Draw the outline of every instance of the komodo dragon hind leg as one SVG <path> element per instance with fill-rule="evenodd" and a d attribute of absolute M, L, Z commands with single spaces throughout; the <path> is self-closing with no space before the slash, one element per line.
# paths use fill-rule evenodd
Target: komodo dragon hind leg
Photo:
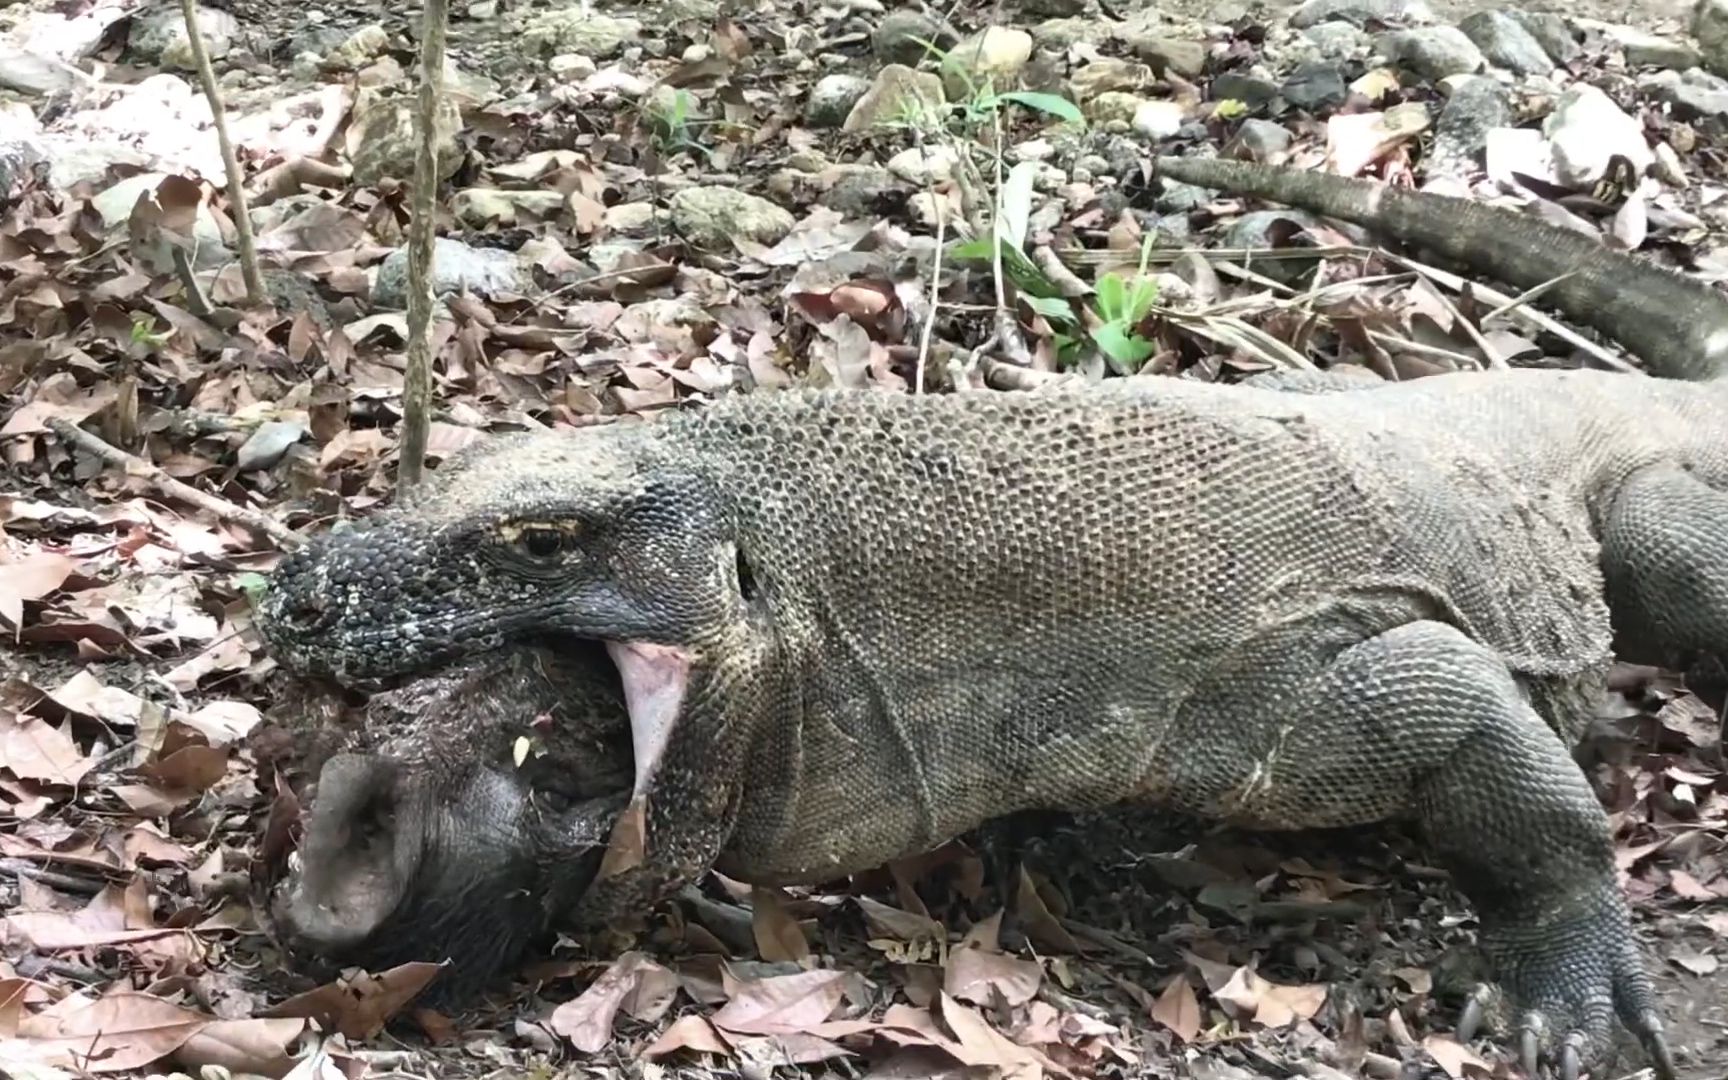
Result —
<path fill-rule="evenodd" d="M 1601 556 L 1618 653 L 1624 659 L 1688 670 L 1690 685 L 1702 677 L 1713 686 L 1692 686 L 1719 702 L 1728 647 L 1728 494 L 1713 488 L 1682 468 L 1668 466 L 1643 469 L 1623 481 L 1603 516 Z"/>
<path fill-rule="evenodd" d="M 1616 880 L 1607 817 L 1561 739 L 1537 717 L 1498 656 L 1449 625 L 1418 620 L 1341 648 L 1307 648 L 1293 668 L 1290 636 L 1279 634 L 1249 646 L 1195 697 L 1171 734 L 1192 749 L 1171 779 L 1174 801 L 1246 824 L 1292 828 L 1348 826 L 1412 813 L 1480 915 L 1480 943 L 1516 1016 L 1516 1042 L 1532 1076 L 1539 1059 L 1570 1080 L 1605 1056 L 1615 1015 L 1640 1039 L 1666 1079 L 1674 1075 L 1654 1000 Z M 1258 666 L 1256 679 L 1244 678 L 1244 667 Z M 1470 1010 L 1460 1034 L 1476 1026 Z M 1268 722 L 1271 708 L 1284 722 Z"/>

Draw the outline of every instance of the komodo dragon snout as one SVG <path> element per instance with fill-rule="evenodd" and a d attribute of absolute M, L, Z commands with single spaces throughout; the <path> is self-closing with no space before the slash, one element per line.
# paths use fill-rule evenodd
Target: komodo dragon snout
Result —
<path fill-rule="evenodd" d="M 620 689 L 607 661 L 591 652 L 521 648 L 487 655 L 371 699 L 359 736 L 322 766 L 296 869 L 273 898 L 274 919 L 295 951 L 326 962 L 382 967 L 411 960 L 450 961 L 433 988 L 439 1001 L 460 1002 L 511 964 L 536 936 L 574 908 L 599 869 L 607 835 L 627 796 L 631 778 L 627 724 Z"/>

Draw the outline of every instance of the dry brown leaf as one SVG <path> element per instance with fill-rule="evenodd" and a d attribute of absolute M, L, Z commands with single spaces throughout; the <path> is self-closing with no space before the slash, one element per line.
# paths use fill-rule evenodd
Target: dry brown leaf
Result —
<path fill-rule="evenodd" d="M 946 936 L 943 926 L 927 915 L 911 912 L 881 902 L 866 896 L 859 896 L 854 899 L 864 915 L 868 933 L 873 938 L 890 938 L 901 941 L 943 940 Z"/>
<path fill-rule="evenodd" d="M 19 1041 L 28 1045 L 42 1063 L 100 1073 L 139 1069 L 171 1053 L 214 1019 L 150 995 L 121 991 L 93 1001 L 75 995 L 19 1022 Z"/>
<path fill-rule="evenodd" d="M 752 931 L 761 960 L 772 962 L 803 962 L 811 956 L 809 944 L 796 918 L 789 913 L 778 888 L 758 886 L 753 888 L 751 893 Z"/>
<path fill-rule="evenodd" d="M 1202 1016 L 1197 997 L 1185 976 L 1177 975 L 1159 995 L 1150 1012 L 1151 1018 L 1172 1031 L 1185 1043 L 1193 1042 L 1202 1028 Z"/>
<path fill-rule="evenodd" d="M 712 1021 L 720 1030 L 744 1034 L 774 1034 L 806 1032 L 824 1022 L 841 1001 L 846 972 L 831 970 L 815 970 L 791 975 L 739 981 L 728 1003 L 712 1016 Z"/>
<path fill-rule="evenodd" d="M 594 1053 L 605 1047 L 611 1038 L 613 1022 L 626 997 L 637 989 L 645 973 L 651 971 L 671 973 L 640 951 L 630 951 L 621 956 L 577 998 L 559 1005 L 549 1017 L 548 1025 L 553 1032 L 568 1040 L 578 1049 L 586 1053 Z"/>
<path fill-rule="evenodd" d="M 236 1074 L 242 1072 L 274 1076 L 283 1074 L 294 1064 L 289 1052 L 306 1028 L 307 1020 L 300 1018 L 259 1018 L 211 1020 L 184 1042 L 173 1054 L 175 1061 L 196 1070 L 206 1065 L 221 1066 Z"/>
<path fill-rule="evenodd" d="M 23 627 L 23 602 L 39 600 L 57 590 L 78 567 L 77 561 L 67 556 L 55 553 L 38 552 L 15 562 L 0 564 L 0 618 L 17 630 Z"/>
<path fill-rule="evenodd" d="M 1039 1080 L 1043 1075 L 1043 1058 L 1034 1050 L 1019 1045 L 994 1029 L 981 1015 L 944 993 L 938 998 L 938 1008 L 941 1021 L 956 1040 L 944 1047 L 966 1064 L 988 1066 L 1000 1070 L 1004 1080 Z"/>
<path fill-rule="evenodd" d="M 64 728 L 57 728 L 38 718 L 30 717 L 20 720 L 6 713 L 0 713 L 0 765 L 19 779 L 74 787 L 94 764 L 78 748 Z"/>
<path fill-rule="evenodd" d="M 731 1051 L 731 1046 L 706 1018 L 696 1014 L 688 1014 L 677 1019 L 648 1046 L 642 1052 L 644 1057 L 651 1059 L 668 1055 L 682 1050 L 721 1055 L 728 1055 Z"/>
<path fill-rule="evenodd" d="M 1423 1040 L 1423 1048 L 1440 1066 L 1452 1080 L 1464 1080 L 1468 1077 L 1491 1075 L 1492 1069 L 1490 1065 L 1466 1047 L 1449 1036 L 1431 1035 Z"/>
<path fill-rule="evenodd" d="M 261 1014 L 268 1018 L 314 1018 L 327 1030 L 337 1030 L 350 1040 L 367 1040 L 383 1030 L 387 1021 L 409 1004 L 440 971 L 443 965 L 427 962 L 409 962 L 375 975 L 362 971 L 351 977 L 344 977 L 293 997 Z"/>
<path fill-rule="evenodd" d="M 986 1007 L 1001 1005 L 1017 1006 L 1032 1000 L 1042 982 L 1044 972 L 1038 963 L 979 948 L 963 947 L 951 951 L 945 968 L 944 991 L 955 999 Z"/>

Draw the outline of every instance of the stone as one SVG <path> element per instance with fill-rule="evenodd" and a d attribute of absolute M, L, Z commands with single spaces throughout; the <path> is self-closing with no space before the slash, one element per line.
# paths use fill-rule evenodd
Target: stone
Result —
<path fill-rule="evenodd" d="M 1232 141 L 1232 146 L 1246 151 L 1250 159 L 1263 162 L 1273 161 L 1281 156 L 1289 147 L 1294 139 L 1292 133 L 1282 125 L 1268 120 L 1251 118 L 1243 121 Z"/>
<path fill-rule="evenodd" d="M 1127 43 L 1134 55 L 1147 62 L 1156 75 L 1174 74 L 1189 81 L 1199 77 L 1204 70 L 1207 54 L 1205 42 L 1181 38 L 1154 35 L 1131 37 Z"/>
<path fill-rule="evenodd" d="M 1425 0 L 1306 0 L 1289 18 L 1290 25 L 1298 30 L 1329 21 L 1344 21 L 1361 28 L 1371 21 L 1381 23 L 1417 25 L 1435 22 L 1435 14 Z"/>
<path fill-rule="evenodd" d="M 674 227 L 679 233 L 700 247 L 719 250 L 733 250 L 735 238 L 763 245 L 775 244 L 789 233 L 795 224 L 792 214 L 783 208 L 758 196 L 720 185 L 703 185 L 686 188 L 675 193 L 669 201 L 668 209 Z"/>
<path fill-rule="evenodd" d="M 1608 36 L 1621 46 L 1629 68 L 1655 68 L 1682 71 L 1699 66 L 1702 61 L 1701 51 L 1692 43 L 1647 33 L 1631 27 L 1615 26 L 1608 31 Z"/>
<path fill-rule="evenodd" d="M 525 49 L 532 55 L 547 56 L 568 52 L 580 53 L 597 60 L 611 57 L 641 37 L 642 25 L 637 19 L 611 16 L 578 8 L 560 8 L 537 13 L 527 20 L 520 36 Z"/>
<path fill-rule="evenodd" d="M 988 87 L 998 91 L 1012 89 L 1018 85 L 1020 74 L 1031 57 L 1033 42 L 1030 34 L 1021 30 L 998 26 L 990 26 L 954 46 L 943 60 L 941 67 L 943 84 L 951 100 L 964 100 Z"/>
<path fill-rule="evenodd" d="M 846 120 L 855 105 L 871 88 L 871 80 L 849 73 L 836 73 L 822 77 L 812 88 L 805 110 L 805 122 L 813 128 L 839 128 Z"/>
<path fill-rule="evenodd" d="M 1495 10 L 1485 10 L 1474 13 L 1460 22 L 1458 29 L 1473 42 L 1490 63 L 1520 75 L 1547 75 L 1554 69 L 1553 61 L 1536 37 L 1518 20 L 1508 13 Z"/>
<path fill-rule="evenodd" d="M 889 64 L 881 70 L 870 87 L 854 105 L 841 127 L 847 132 L 865 131 L 875 126 L 909 121 L 928 130 L 939 128 L 947 100 L 941 78 L 934 73 L 919 71 L 901 64 Z"/>
<path fill-rule="evenodd" d="M 1075 70 L 1069 80 L 1076 100 L 1085 101 L 1107 91 L 1137 91 L 1152 83 L 1153 75 L 1150 66 L 1116 58 L 1100 58 Z"/>
<path fill-rule="evenodd" d="M 934 57 L 923 42 L 929 42 L 939 48 L 947 49 L 956 39 L 934 19 L 920 11 L 908 8 L 898 8 L 882 18 L 871 37 L 873 53 L 884 63 L 915 66 Z"/>
<path fill-rule="evenodd" d="M 1699 0 L 1694 9 L 1691 30 L 1702 54 L 1703 66 L 1708 70 L 1718 75 L 1728 76 L 1728 0 Z"/>
<path fill-rule="evenodd" d="M 1233 100 L 1241 102 L 1250 109 L 1257 109 L 1271 102 L 1279 93 L 1278 85 L 1265 78 L 1231 70 L 1218 75 L 1212 82 L 1210 96 L 1213 101 Z"/>
<path fill-rule="evenodd" d="M 1152 103 L 1135 94 L 1118 91 L 1106 91 L 1083 104 L 1083 114 L 1095 125 L 1108 128 L 1113 125 L 1121 125 L 1118 129 L 1131 127 L 1141 108 Z"/>
<path fill-rule="evenodd" d="M 388 34 L 380 24 L 374 23 L 359 28 L 325 53 L 322 65 L 325 70 L 335 72 L 356 71 L 366 66 L 381 55 L 388 44 Z"/>
<path fill-rule="evenodd" d="M 1186 119 L 1184 108 L 1177 102 L 1166 100 L 1149 100 L 1137 105 L 1131 117 L 1130 125 L 1133 131 L 1152 141 L 1158 141 L 1176 136 L 1180 131 Z"/>
<path fill-rule="evenodd" d="M 886 168 L 893 175 L 911 184 L 922 187 L 952 179 L 955 167 L 958 163 L 958 155 L 948 144 L 914 146 L 897 153 L 886 162 Z"/>
<path fill-rule="evenodd" d="M 1430 81 L 1437 82 L 1451 75 L 1476 73 L 1482 69 L 1486 61 L 1476 44 L 1458 28 L 1449 26 L 1436 26 L 1384 33 L 1375 40 L 1375 47 L 1393 63 L 1403 67 Z"/>
<path fill-rule="evenodd" d="M 1316 61 L 1300 65 L 1286 80 L 1278 92 L 1290 105 L 1309 113 L 1318 114 L 1343 104 L 1349 95 L 1342 70 L 1334 64 Z"/>
<path fill-rule="evenodd" d="M 166 67 L 192 71 L 195 67 L 180 7 L 176 5 L 171 8 L 164 7 L 139 16 L 132 24 L 127 41 L 129 51 L 139 59 Z M 213 8 L 198 7 L 196 11 L 197 22 L 207 54 L 214 60 L 228 55 L 240 33 L 240 22 L 230 13 Z"/>
<path fill-rule="evenodd" d="M 1604 92 L 1592 84 L 1578 83 L 1560 96 L 1553 111 L 1544 121 L 1543 132 L 1551 147 L 1557 180 L 1578 190 L 1593 185 L 1604 175 L 1611 157 L 1622 154 L 1631 162 L 1638 175 L 1642 175 L 1654 159 L 1644 134 L 1642 124 L 1624 111 Z"/>
<path fill-rule="evenodd" d="M 1425 161 L 1428 179 L 1467 179 L 1473 172 L 1486 148 L 1490 131 L 1510 125 L 1514 120 L 1510 92 L 1496 79 L 1483 75 L 1470 75 L 1447 80 L 1450 92 L 1435 124 L 1435 138 Z"/>
<path fill-rule="evenodd" d="M 466 292 L 482 298 L 492 298 L 501 295 L 528 295 L 536 291 L 531 269 L 515 252 L 492 248 L 477 248 L 448 237 L 437 237 L 434 241 L 431 275 L 432 294 L 436 298 Z M 408 251 L 405 245 L 390 253 L 379 266 L 372 288 L 373 307 L 384 310 L 403 310 L 406 306 L 407 293 Z"/>
<path fill-rule="evenodd" d="M 1584 53 L 1582 47 L 1574 37 L 1571 28 L 1563 17 L 1553 12 L 1536 12 L 1513 8 L 1508 13 L 1516 20 L 1534 37 L 1553 61 L 1558 65 L 1570 64 Z"/>
<path fill-rule="evenodd" d="M 388 96 L 362 87 L 353 106 L 347 138 L 354 183 L 369 186 L 387 178 L 408 181 L 412 180 L 418 143 L 414 125 L 415 98 L 405 96 Z M 455 135 L 460 129 L 459 113 L 454 103 L 447 99 L 440 103 L 438 172 L 441 179 L 449 179 L 462 164 L 462 152 Z"/>

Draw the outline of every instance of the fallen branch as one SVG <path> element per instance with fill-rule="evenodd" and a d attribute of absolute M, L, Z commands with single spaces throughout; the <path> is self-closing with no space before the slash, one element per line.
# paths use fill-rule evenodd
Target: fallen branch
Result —
<path fill-rule="evenodd" d="M 268 536 L 283 550 L 292 550 L 304 544 L 304 539 L 297 533 L 259 511 L 236 505 L 213 494 L 202 491 L 172 477 L 158 466 L 116 447 L 62 418 L 49 418 L 46 422 L 48 427 L 65 442 L 76 446 L 111 464 L 119 466 L 128 474 L 145 480 L 167 496 L 193 505 L 210 513 L 220 520 L 237 523 Z"/>

